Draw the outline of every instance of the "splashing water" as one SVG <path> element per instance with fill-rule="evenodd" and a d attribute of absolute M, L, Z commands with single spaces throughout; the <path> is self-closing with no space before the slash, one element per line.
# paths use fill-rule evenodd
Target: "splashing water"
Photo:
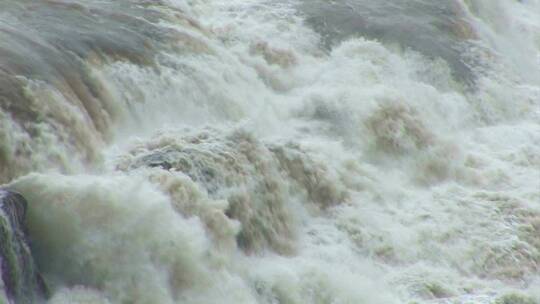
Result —
<path fill-rule="evenodd" d="M 0 5 L 0 182 L 28 199 L 27 221 L 34 257 L 51 293 L 51 303 L 540 303 L 540 38 L 540 1 L 464 0 L 301 1 L 231 0 L 22 1 L 5 0 Z M 2 294 L 4 283 L 0 281 L 0 303 L 10 301 Z"/>

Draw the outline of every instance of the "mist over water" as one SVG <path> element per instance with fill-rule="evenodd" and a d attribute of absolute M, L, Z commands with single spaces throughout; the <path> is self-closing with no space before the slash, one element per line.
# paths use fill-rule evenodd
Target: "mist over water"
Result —
<path fill-rule="evenodd" d="M 191 1 L 4 0 L 0 2 L 0 184 L 23 195 L 28 202 L 27 223 L 35 262 L 50 292 L 48 303 L 455 303 L 540 303 L 540 2 L 536 0 L 413 0 L 267 1 L 263 0 Z M 10 303 L 4 285 L 0 279 L 0 303 Z"/>

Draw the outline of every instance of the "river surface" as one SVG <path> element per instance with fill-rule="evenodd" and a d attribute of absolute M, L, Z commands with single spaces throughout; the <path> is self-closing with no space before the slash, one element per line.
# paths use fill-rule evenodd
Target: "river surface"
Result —
<path fill-rule="evenodd" d="M 23 195 L 28 202 L 27 225 L 35 262 L 50 292 L 48 303 L 131 303 L 390 304 L 394 303 L 457 304 L 540 304 L 540 0 L 173 0 L 0 0 L 0 184 Z M 0 279 L 0 304 L 8 301 Z"/>

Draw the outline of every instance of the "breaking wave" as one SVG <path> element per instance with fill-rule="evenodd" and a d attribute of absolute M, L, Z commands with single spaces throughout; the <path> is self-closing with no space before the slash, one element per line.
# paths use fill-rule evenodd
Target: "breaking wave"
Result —
<path fill-rule="evenodd" d="M 50 293 L 48 303 L 540 303 L 540 38 L 540 2 L 536 0 L 511 1 L 477 0 L 412 1 L 396 0 L 285 1 L 81 0 L 4 0 L 0 6 L 0 182 L 7 189 L 21 193 L 28 201 L 27 226 L 35 262 Z M 0 303 L 14 303 L 4 282 L 0 280 Z"/>

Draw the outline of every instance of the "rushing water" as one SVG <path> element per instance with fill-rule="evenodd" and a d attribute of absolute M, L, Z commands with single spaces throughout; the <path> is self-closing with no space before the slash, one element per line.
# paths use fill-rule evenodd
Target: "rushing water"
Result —
<path fill-rule="evenodd" d="M 318 303 L 491 303 L 504 304 L 540 303 L 540 0 L 278 0 L 0 0 L 0 182 L 28 199 L 27 224 L 35 260 L 51 295 L 48 303 Z M 0 303 L 9 301 L 2 291 L 6 283 L 0 282 Z"/>

